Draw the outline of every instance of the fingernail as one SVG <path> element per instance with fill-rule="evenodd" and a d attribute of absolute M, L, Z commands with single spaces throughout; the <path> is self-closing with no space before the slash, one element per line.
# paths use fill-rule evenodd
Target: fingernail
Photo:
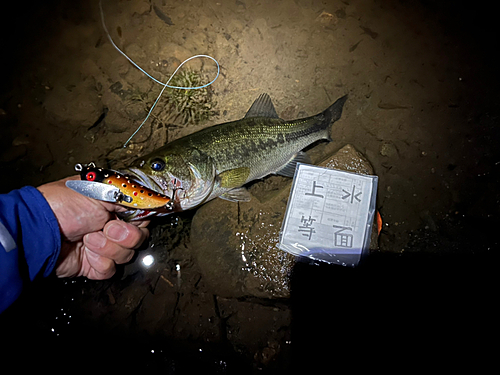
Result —
<path fill-rule="evenodd" d="M 113 223 L 108 226 L 106 232 L 106 236 L 110 239 L 116 241 L 120 241 L 125 239 L 128 234 L 128 229 L 124 226 L 120 224 L 117 222 L 118 223 Z"/>
<path fill-rule="evenodd" d="M 105 245 L 106 241 L 106 239 L 102 232 L 94 232 L 96 233 L 91 233 L 86 235 L 85 238 L 85 243 L 89 245 L 94 248 L 101 248 Z"/>

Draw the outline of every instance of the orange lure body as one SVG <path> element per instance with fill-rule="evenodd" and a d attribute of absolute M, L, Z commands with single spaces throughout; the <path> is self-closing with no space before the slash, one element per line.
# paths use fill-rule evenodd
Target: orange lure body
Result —
<path fill-rule="evenodd" d="M 80 172 L 81 178 L 83 180 L 91 181 L 109 184 L 119 189 L 123 196 L 123 198 L 118 203 L 129 208 L 140 209 L 152 209 L 164 207 L 172 200 L 168 196 L 158 193 L 132 180 L 126 176 L 116 171 L 96 167 L 93 163 L 86 165 L 82 165 Z"/>

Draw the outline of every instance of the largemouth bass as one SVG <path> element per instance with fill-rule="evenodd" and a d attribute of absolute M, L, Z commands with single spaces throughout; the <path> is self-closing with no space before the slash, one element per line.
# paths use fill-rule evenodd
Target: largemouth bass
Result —
<path fill-rule="evenodd" d="M 302 149 L 321 139 L 331 140 L 330 133 L 332 124 L 340 119 L 347 96 L 342 97 L 321 113 L 305 118 L 288 121 L 279 118 L 268 94 L 262 94 L 255 101 L 243 119 L 212 126 L 176 140 L 153 152 L 136 160 L 132 165 L 123 172 L 153 190 L 169 197 L 174 201 L 173 212 L 191 209 L 217 197 L 232 201 L 249 201 L 250 195 L 243 185 L 271 174 L 293 177 L 297 162 L 310 163 L 309 157 Z M 142 218 L 145 213 L 137 212 Z"/>

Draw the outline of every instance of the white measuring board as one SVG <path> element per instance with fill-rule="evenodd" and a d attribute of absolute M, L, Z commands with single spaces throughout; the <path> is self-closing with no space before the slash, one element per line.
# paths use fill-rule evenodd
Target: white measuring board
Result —
<path fill-rule="evenodd" d="M 286 213 L 282 226 L 279 247 L 283 250 L 295 255 L 299 255 L 322 261 L 349 266 L 356 266 L 364 254 L 368 253 L 371 233 L 375 213 L 376 193 L 378 180 L 377 176 L 362 175 L 348 172 L 299 163 L 296 169 Z"/>

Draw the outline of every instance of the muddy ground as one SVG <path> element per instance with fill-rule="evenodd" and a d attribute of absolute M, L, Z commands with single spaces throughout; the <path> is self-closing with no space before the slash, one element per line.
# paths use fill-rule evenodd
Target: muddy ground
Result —
<path fill-rule="evenodd" d="M 484 309 L 485 281 L 492 264 L 488 259 L 498 246 L 495 231 L 498 214 L 498 77 L 489 53 L 498 43 L 489 10 L 458 5 L 454 2 L 358 1 L 224 1 L 102 1 L 107 26 L 115 42 L 140 66 L 163 82 L 182 60 L 196 54 L 208 54 L 220 61 L 221 75 L 210 88 L 215 114 L 210 120 L 181 127 L 166 114 L 162 102 L 126 150 L 120 148 L 144 118 L 161 87 L 133 67 L 105 38 L 96 1 L 49 2 L 8 6 L 2 14 L 2 83 L 0 95 L 0 193 L 26 185 L 37 185 L 73 174 L 74 164 L 92 161 L 104 165 L 140 155 L 176 138 L 217 123 L 240 119 L 260 93 L 269 93 L 280 117 L 291 119 L 320 112 L 340 96 L 350 95 L 341 120 L 333 126 L 333 145 L 339 149 L 348 142 L 367 157 L 379 177 L 378 208 L 385 223 L 380 238 L 380 249 L 364 272 L 353 274 L 321 266 L 311 273 L 309 264 L 299 263 L 295 279 L 296 297 L 289 300 L 225 299 L 210 292 L 189 252 L 189 228 L 193 212 L 153 224 L 149 252 L 155 245 L 161 259 L 153 274 L 138 267 L 122 269 L 114 280 L 102 283 L 51 280 L 40 283 L 3 317 L 2 328 L 10 318 L 23 327 L 21 337 L 31 337 L 38 346 L 48 340 L 71 359 L 74 355 L 67 343 L 87 338 L 77 348 L 87 354 L 89 344 L 120 357 L 122 367 L 144 364 L 150 372 L 182 373 L 198 367 L 214 373 L 290 370 L 304 364 L 295 354 L 315 344 L 329 318 L 312 325 L 305 305 L 313 311 L 337 295 L 347 315 L 340 337 L 350 340 L 349 329 L 370 334 L 370 343 L 376 345 L 377 337 L 388 334 L 379 325 L 414 327 L 393 335 L 393 350 L 411 337 L 439 331 L 446 344 L 456 338 L 451 322 L 442 316 L 463 313 L 462 303 Z M 217 70 L 209 60 L 194 60 L 189 66 L 211 78 Z M 149 304 L 152 283 L 165 297 L 161 306 Z M 350 280 L 363 287 L 331 291 L 330 286 Z M 415 326 L 414 322 L 433 313 L 431 325 Z M 146 308 L 163 309 L 152 323 Z M 131 287 L 139 290 L 127 301 L 121 291 Z M 102 343 L 109 338 L 119 349 L 111 349 Z M 94 335 L 100 342 L 94 343 L 86 334 Z M 69 321 L 60 312 L 74 315 Z M 182 283 L 176 268 L 181 265 Z M 346 346 L 329 340 L 328 345 Z M 477 272 L 486 263 L 486 272 Z"/>

